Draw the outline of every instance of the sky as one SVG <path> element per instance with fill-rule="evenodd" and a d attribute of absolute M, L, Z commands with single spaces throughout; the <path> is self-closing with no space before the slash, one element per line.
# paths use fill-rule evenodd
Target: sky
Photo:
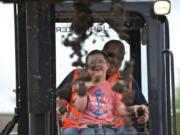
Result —
<path fill-rule="evenodd" d="M 16 88 L 15 87 L 15 56 L 14 45 L 15 47 L 14 40 L 14 30 L 13 9 L 13 5 L 8 5 L 4 4 L 4 6 L 0 1 L 0 112 L 10 112 L 14 111 L 15 101 L 15 93 L 11 91 Z"/>
<path fill-rule="evenodd" d="M 175 74 L 176 86 L 179 86 L 180 88 L 180 60 L 178 60 L 180 57 L 180 51 L 179 53 L 180 49 L 179 38 L 180 34 L 179 36 L 180 28 L 180 14 L 179 16 L 180 10 L 180 0 L 173 0 L 171 1 L 172 5 L 170 16 L 169 14 L 168 16 L 170 28 L 170 48 L 174 54 L 175 71 Z"/>
<path fill-rule="evenodd" d="M 13 10 L 13 5 L 11 4 L 4 4 L 0 1 L 0 113 L 3 112 L 12 112 L 14 111 L 15 103 L 15 94 L 12 89 L 15 89 L 15 54 L 14 45 L 15 47 L 14 40 L 14 24 L 13 15 L 14 17 Z M 176 86 L 180 86 L 180 60 L 177 59 L 180 58 L 180 49 L 179 40 L 180 20 L 180 16 L 178 15 L 180 11 L 180 0 L 174 0 L 171 2 L 172 6 L 170 15 L 168 15 L 170 27 L 170 48 L 174 54 L 175 68 L 175 74 Z M 59 66 L 63 66 L 61 65 L 57 65 L 57 70 Z M 62 80 L 58 80 L 59 83 Z"/>

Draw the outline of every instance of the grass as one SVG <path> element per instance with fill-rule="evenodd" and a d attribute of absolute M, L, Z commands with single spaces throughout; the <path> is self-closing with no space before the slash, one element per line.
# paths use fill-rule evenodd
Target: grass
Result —
<path fill-rule="evenodd" d="M 176 91 L 176 108 L 179 108 L 180 110 L 180 88 L 177 88 Z"/>
<path fill-rule="evenodd" d="M 176 115 L 176 123 L 177 131 L 177 135 L 180 135 L 180 127 L 179 129 L 180 125 L 180 113 Z"/>
<path fill-rule="evenodd" d="M 16 124 L 12 130 L 12 133 L 17 133 L 18 124 Z"/>
<path fill-rule="evenodd" d="M 176 98 L 176 108 L 179 109 L 180 109 L 180 88 L 177 88 L 176 91 L 176 95 L 177 93 Z M 176 123 L 177 131 L 177 135 L 180 135 L 180 127 L 179 129 L 180 125 L 180 113 L 177 113 L 176 116 Z"/>

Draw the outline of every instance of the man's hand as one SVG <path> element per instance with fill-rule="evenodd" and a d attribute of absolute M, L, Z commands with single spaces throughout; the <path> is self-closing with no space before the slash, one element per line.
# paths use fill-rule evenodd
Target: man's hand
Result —
<path fill-rule="evenodd" d="M 135 119 L 136 118 L 138 123 L 141 124 L 142 124 L 146 123 L 149 119 L 149 114 L 148 107 L 145 105 L 135 105 L 128 107 L 131 109 L 132 113 L 136 114 L 135 115 Z"/>
<path fill-rule="evenodd" d="M 147 106 L 145 105 L 141 105 L 142 109 L 144 110 L 144 114 L 141 116 L 137 118 L 137 122 L 140 124 L 142 124 L 146 123 L 149 119 L 149 111 Z"/>
<path fill-rule="evenodd" d="M 56 116 L 58 120 L 62 120 L 63 118 L 63 113 L 62 115 L 59 111 L 59 107 L 56 107 Z"/>
<path fill-rule="evenodd" d="M 63 110 L 61 109 L 66 108 L 67 104 L 67 101 L 63 99 L 60 99 L 59 96 L 56 100 L 56 117 L 60 120 L 62 120 L 64 113 L 61 111 L 59 110 Z"/>

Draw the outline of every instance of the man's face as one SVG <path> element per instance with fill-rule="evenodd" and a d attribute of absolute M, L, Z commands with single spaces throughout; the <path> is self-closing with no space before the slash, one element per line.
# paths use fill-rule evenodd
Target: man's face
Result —
<path fill-rule="evenodd" d="M 110 76 L 114 73 L 118 71 L 122 63 L 123 58 L 121 53 L 119 52 L 121 52 L 119 47 L 117 46 L 119 45 L 112 44 L 110 45 L 106 48 L 104 50 L 107 54 L 109 58 L 110 66 L 110 67 L 107 72 L 107 75 Z"/>

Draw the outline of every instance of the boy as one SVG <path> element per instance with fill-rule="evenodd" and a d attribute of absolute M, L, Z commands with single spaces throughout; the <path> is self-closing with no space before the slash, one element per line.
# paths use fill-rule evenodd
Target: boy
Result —
<path fill-rule="evenodd" d="M 109 67 L 109 63 L 108 56 L 102 51 L 98 50 L 94 50 L 87 55 L 86 60 L 87 69 L 86 69 L 88 73 L 91 77 L 92 82 L 85 82 L 85 86 L 86 86 L 88 90 L 86 91 L 88 92 L 83 95 L 79 93 L 83 93 L 79 90 L 77 90 L 77 97 L 75 101 L 75 105 L 80 112 L 81 110 L 81 116 L 79 120 L 80 131 L 80 135 L 87 135 L 104 134 L 113 135 L 116 133 L 110 125 L 113 125 L 114 113 L 116 111 L 121 114 L 126 114 L 126 109 L 125 105 L 121 102 L 122 98 L 122 95 L 113 91 L 110 83 L 106 81 L 106 74 Z"/>

